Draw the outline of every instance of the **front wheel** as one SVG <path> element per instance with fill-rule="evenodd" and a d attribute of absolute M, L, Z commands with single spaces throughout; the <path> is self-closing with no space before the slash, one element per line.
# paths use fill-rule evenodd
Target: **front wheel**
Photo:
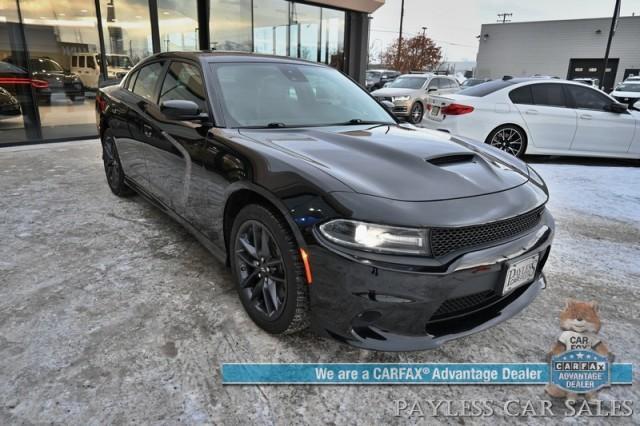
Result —
<path fill-rule="evenodd" d="M 415 102 L 412 106 L 410 111 L 409 118 L 410 123 L 414 124 L 418 124 L 422 121 L 424 112 L 424 108 L 420 102 Z"/>
<path fill-rule="evenodd" d="M 493 130 L 487 138 L 486 143 L 517 157 L 522 158 L 525 153 L 527 145 L 527 138 L 525 132 L 518 126 L 507 124 L 509 125 L 503 125 Z"/>
<path fill-rule="evenodd" d="M 108 184 L 112 192 L 116 195 L 122 197 L 129 196 L 135 193 L 126 184 L 124 180 L 125 177 L 117 150 L 114 137 L 108 128 L 104 133 L 102 139 L 102 155 L 105 172 Z"/>
<path fill-rule="evenodd" d="M 243 208 L 237 215 L 233 225 L 230 240 L 230 252 L 232 272 L 242 304 L 252 320 L 261 328 L 272 334 L 289 334 L 308 327 L 308 291 L 303 265 L 295 239 L 286 222 L 275 212 L 261 205 L 252 204 Z"/>

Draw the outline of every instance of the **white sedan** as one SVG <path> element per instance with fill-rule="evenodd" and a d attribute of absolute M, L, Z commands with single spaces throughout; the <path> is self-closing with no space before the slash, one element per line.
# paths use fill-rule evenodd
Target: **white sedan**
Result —
<path fill-rule="evenodd" d="M 506 77 L 501 80 L 495 80 L 466 89 L 456 94 L 431 97 L 423 123 L 424 127 L 440 130 L 490 144 L 518 157 L 529 154 L 640 158 L 640 112 L 628 110 L 626 105 L 621 104 L 607 94 L 580 83 L 557 79 L 517 78 Z"/>

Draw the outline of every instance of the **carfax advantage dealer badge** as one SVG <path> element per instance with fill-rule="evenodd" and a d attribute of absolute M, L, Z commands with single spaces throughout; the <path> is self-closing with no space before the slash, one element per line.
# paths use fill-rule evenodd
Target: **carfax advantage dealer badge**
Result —
<path fill-rule="evenodd" d="M 552 357 L 551 362 L 551 383 L 564 390 L 571 393 L 581 394 L 594 392 L 602 388 L 610 385 L 610 375 L 608 358 L 597 353 L 591 350 L 572 350 Z"/>

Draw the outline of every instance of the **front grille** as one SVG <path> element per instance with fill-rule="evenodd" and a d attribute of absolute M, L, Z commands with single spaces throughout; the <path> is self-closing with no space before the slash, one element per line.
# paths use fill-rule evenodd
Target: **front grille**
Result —
<path fill-rule="evenodd" d="M 496 299 L 495 292 L 492 290 L 487 290 L 485 291 L 465 296 L 449 299 L 444 302 L 430 319 L 433 320 L 453 314 L 471 310 L 482 305 L 490 302 Z"/>
<path fill-rule="evenodd" d="M 438 257 L 444 256 L 450 253 L 495 242 L 514 237 L 527 231 L 533 228 L 539 223 L 544 207 L 540 208 L 513 218 L 482 225 L 478 225 L 456 228 L 432 228 L 430 235 L 431 252 L 433 256 Z"/>

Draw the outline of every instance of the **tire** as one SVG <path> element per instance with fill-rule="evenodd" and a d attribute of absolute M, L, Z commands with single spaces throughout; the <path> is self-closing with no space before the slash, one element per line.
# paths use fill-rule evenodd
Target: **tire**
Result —
<path fill-rule="evenodd" d="M 511 124 L 506 124 L 498 127 L 491 132 L 484 142 L 519 158 L 523 158 L 526 151 L 528 138 L 525 131 L 519 126 Z"/>
<path fill-rule="evenodd" d="M 102 156 L 107 182 L 111 190 L 116 196 L 125 197 L 133 195 L 134 191 L 126 185 L 124 172 L 121 164 L 112 132 L 108 129 L 106 129 L 102 137 Z"/>
<path fill-rule="evenodd" d="M 282 217 L 270 209 L 258 204 L 251 204 L 244 207 L 237 215 L 234 221 L 230 237 L 230 260 L 233 276 L 240 299 L 250 318 L 261 328 L 271 334 L 291 334 L 307 328 L 309 323 L 309 305 L 308 286 L 306 281 L 304 268 L 296 241 L 289 227 Z M 266 248 L 262 242 L 267 241 Z"/>
<path fill-rule="evenodd" d="M 422 121 L 424 113 L 424 108 L 421 102 L 415 102 L 411 107 L 409 111 L 408 121 L 412 124 L 418 124 Z"/>

